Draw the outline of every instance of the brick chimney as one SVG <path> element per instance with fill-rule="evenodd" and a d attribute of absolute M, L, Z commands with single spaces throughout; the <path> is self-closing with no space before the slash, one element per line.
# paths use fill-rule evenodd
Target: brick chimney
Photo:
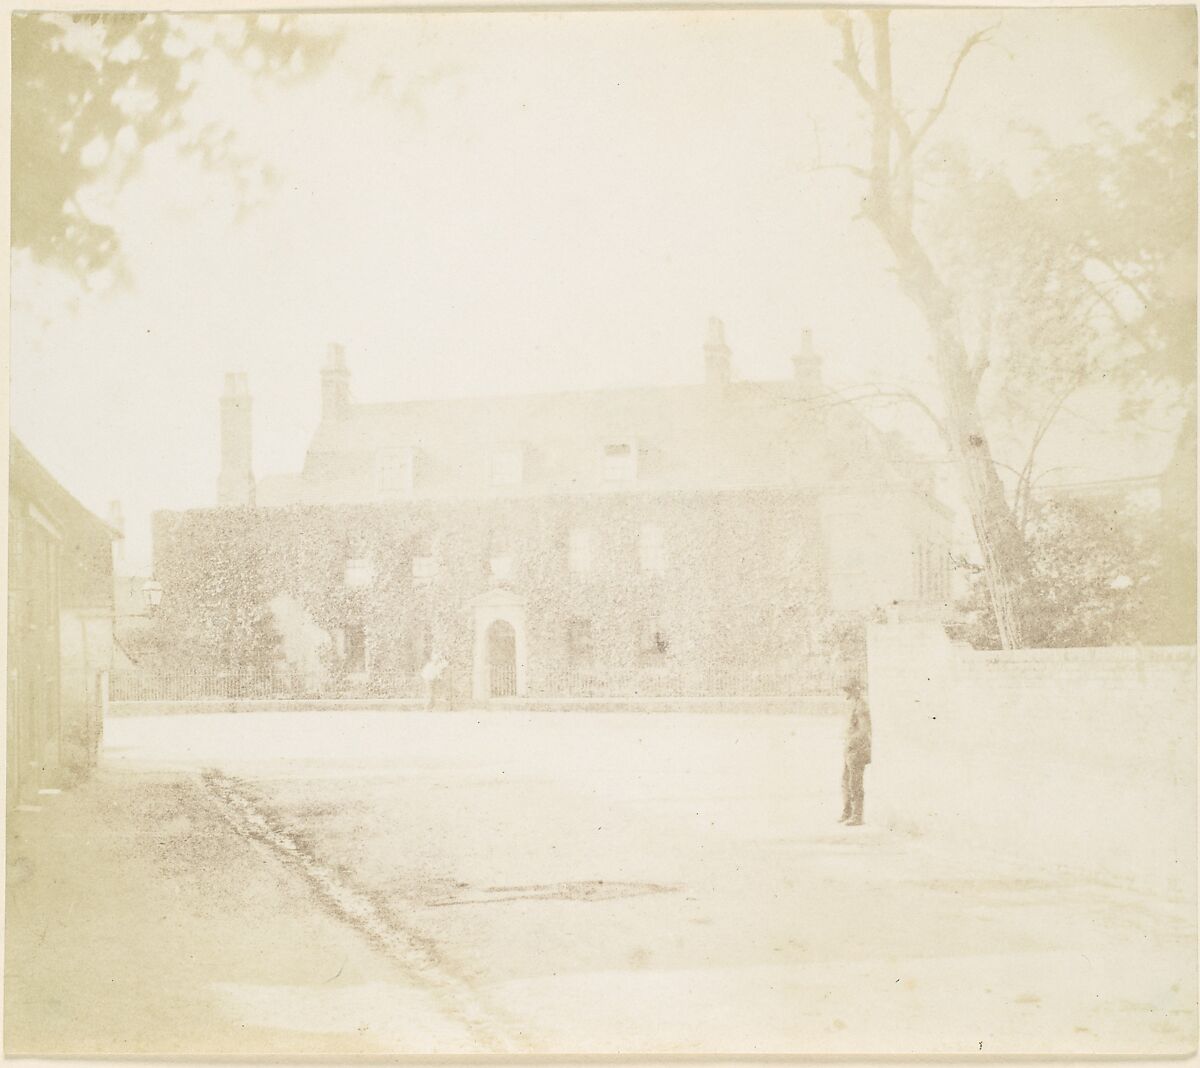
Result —
<path fill-rule="evenodd" d="M 254 507 L 255 482 L 252 470 L 251 400 L 246 373 L 226 373 L 224 391 L 220 399 L 221 427 L 220 452 L 220 471 L 218 481 L 218 505 L 225 507 Z"/>
<path fill-rule="evenodd" d="M 112 555 L 114 574 L 120 575 L 124 564 L 125 522 L 121 500 L 112 500 L 109 505 L 107 519 L 108 525 L 117 533 L 112 542 Z"/>
<path fill-rule="evenodd" d="M 346 363 L 344 347 L 337 343 L 329 343 L 326 362 L 321 372 L 322 386 L 322 421 L 339 421 L 347 417 L 350 407 L 350 394 L 349 387 L 350 373 Z"/>
<path fill-rule="evenodd" d="M 725 341 L 723 321 L 713 316 L 708 322 L 707 338 L 704 346 L 705 364 L 705 380 L 708 385 L 719 386 L 728 385 L 731 379 L 731 351 Z"/>

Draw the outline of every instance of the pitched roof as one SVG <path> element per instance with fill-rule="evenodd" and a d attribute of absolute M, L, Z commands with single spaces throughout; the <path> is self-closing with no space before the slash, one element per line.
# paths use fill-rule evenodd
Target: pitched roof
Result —
<path fill-rule="evenodd" d="M 84 506 L 49 473 L 15 435 L 10 432 L 9 495 L 25 498 L 52 523 L 62 541 L 61 604 L 66 607 L 90 607 L 111 608 L 113 603 L 112 562 L 112 540 L 122 535 Z"/>
<path fill-rule="evenodd" d="M 436 499 L 502 492 L 527 495 L 603 492 L 610 489 L 679 490 L 785 485 L 812 486 L 855 477 L 904 481 L 890 467 L 869 423 L 850 406 L 808 401 L 791 381 L 655 387 L 351 405 L 343 419 L 324 419 L 311 440 L 302 475 L 265 478 L 258 485 L 259 503 L 336 503 L 376 498 L 376 459 L 384 449 L 411 450 L 417 465 L 415 496 Z M 635 484 L 606 482 L 602 464 L 606 445 L 631 442 L 639 453 Z M 518 486 L 492 487 L 488 460 L 500 447 L 521 446 L 525 473 Z"/>

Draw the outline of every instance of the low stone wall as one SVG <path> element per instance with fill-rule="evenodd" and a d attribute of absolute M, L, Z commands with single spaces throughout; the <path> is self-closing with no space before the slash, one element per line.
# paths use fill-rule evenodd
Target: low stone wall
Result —
<path fill-rule="evenodd" d="M 1175 896 L 1191 895 L 1196 883 L 1196 765 L 1195 648 L 1187 647 L 1060 649 L 983 652 L 948 640 L 937 624 L 908 623 L 872 625 L 868 635 L 869 684 L 875 742 L 867 796 L 876 819 L 901 830 L 931 831 L 1043 865 L 1088 873 Z"/>

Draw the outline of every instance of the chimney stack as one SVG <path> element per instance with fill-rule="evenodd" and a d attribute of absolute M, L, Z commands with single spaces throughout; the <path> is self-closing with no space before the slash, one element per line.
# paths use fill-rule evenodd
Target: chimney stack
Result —
<path fill-rule="evenodd" d="M 321 372 L 322 386 L 322 421 L 341 421 L 349 414 L 350 404 L 349 379 L 350 373 L 346 363 L 344 347 L 337 343 L 329 343 L 326 362 Z"/>
<path fill-rule="evenodd" d="M 254 507 L 255 483 L 252 471 L 251 400 L 246 373 L 231 373 L 225 374 L 225 388 L 220 400 L 221 426 L 220 454 L 221 458 L 218 486 L 218 505 L 225 507 Z"/>
<path fill-rule="evenodd" d="M 707 337 L 704 348 L 705 362 L 705 379 L 707 384 L 717 386 L 727 386 L 731 379 L 731 351 L 725 340 L 723 323 L 719 318 L 713 317 L 709 319 Z"/>
<path fill-rule="evenodd" d="M 803 329 L 802 335 L 801 351 L 793 357 L 794 381 L 797 391 L 801 397 L 812 399 L 824 392 L 822 362 L 821 356 L 815 351 L 811 329 Z"/>
<path fill-rule="evenodd" d="M 117 534 L 112 543 L 112 559 L 115 575 L 119 576 L 122 572 L 124 560 L 125 523 L 121 501 L 114 500 L 109 503 L 108 516 L 108 524 Z"/>

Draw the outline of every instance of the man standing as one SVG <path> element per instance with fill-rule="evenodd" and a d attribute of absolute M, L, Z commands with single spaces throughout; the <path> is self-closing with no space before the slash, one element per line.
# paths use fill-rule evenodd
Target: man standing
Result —
<path fill-rule="evenodd" d="M 449 663 L 441 654 L 434 653 L 428 662 L 422 670 L 421 674 L 426 686 L 427 698 L 427 710 L 434 710 L 442 677 Z"/>
<path fill-rule="evenodd" d="M 839 821 L 849 826 L 860 826 L 863 822 L 864 787 L 863 780 L 865 766 L 871 762 L 871 726 L 869 710 L 864 698 L 861 679 L 853 679 L 843 688 L 850 701 L 851 709 L 846 735 L 842 782 L 843 798 L 843 810 Z"/>

